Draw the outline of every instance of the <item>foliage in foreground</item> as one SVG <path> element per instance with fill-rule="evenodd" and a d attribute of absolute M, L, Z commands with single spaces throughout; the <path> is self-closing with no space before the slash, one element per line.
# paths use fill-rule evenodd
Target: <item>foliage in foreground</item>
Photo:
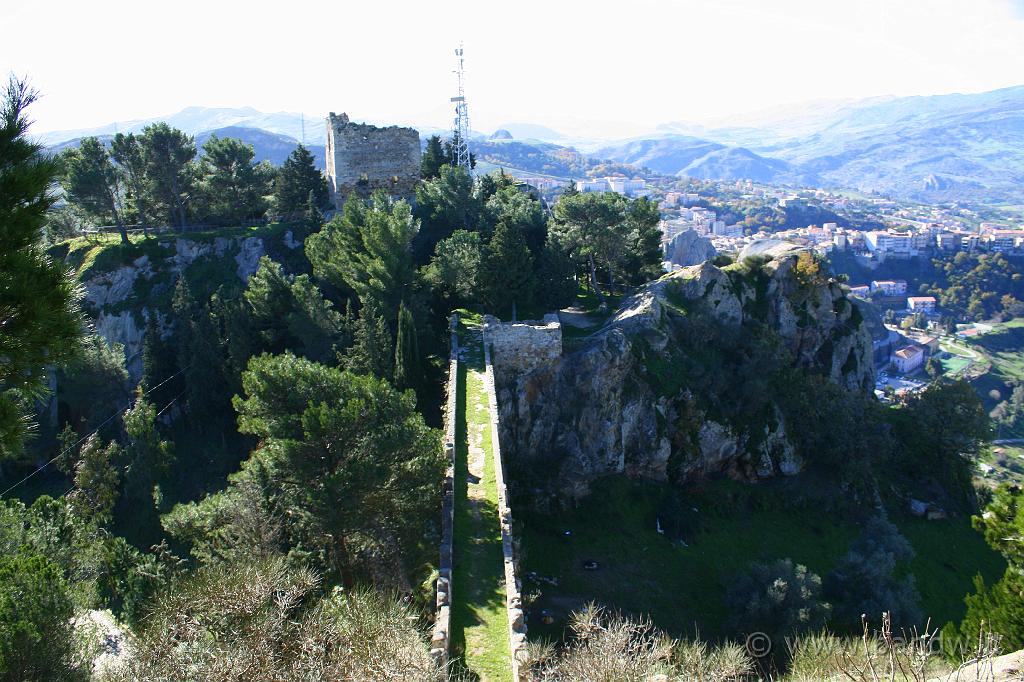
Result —
<path fill-rule="evenodd" d="M 42 153 L 42 147 L 28 139 L 29 120 L 24 112 L 37 96 L 26 84 L 11 77 L 0 103 L 0 330 L 0 459 L 18 453 L 31 426 L 29 417 L 31 401 L 44 393 L 47 377 L 46 367 L 61 364 L 75 353 L 81 328 L 77 305 L 78 293 L 75 285 L 60 263 L 53 262 L 40 247 L 46 212 L 54 202 L 51 186 L 56 178 L 58 166 Z"/>
<path fill-rule="evenodd" d="M 129 639 L 129 659 L 106 677 L 106 682 L 127 682 L 137 680 L 203 680 L 207 682 L 266 680 L 285 682 L 316 680 L 359 681 L 392 680 L 440 681 L 444 676 L 437 671 L 409 609 L 377 592 L 333 592 L 321 598 L 319 578 L 308 570 L 289 570 L 284 560 L 278 559 L 222 564 L 202 569 L 159 599 L 141 631 Z"/>
<path fill-rule="evenodd" d="M 860 638 L 843 638 L 824 631 L 775 640 L 767 637 L 747 640 L 746 647 L 728 642 L 715 648 L 702 641 L 672 640 L 645 621 L 630 619 L 591 604 L 572 616 L 572 640 L 560 651 L 549 645 L 534 645 L 531 650 L 530 679 L 534 682 L 654 682 L 753 682 L 766 679 L 787 682 L 881 682 L 924 682 L 935 679 L 992 680 L 983 673 L 997 650 L 997 639 L 984 633 L 953 674 L 939 652 L 937 631 L 894 631 L 888 613 L 881 614 L 880 628 L 874 630 L 865 618 L 862 622 L 863 630 Z M 788 663 L 782 670 L 776 668 L 774 660 L 783 660 Z M 767 657 L 777 649 L 780 655 L 774 659 Z M 957 677 L 962 670 L 970 676 Z"/>
<path fill-rule="evenodd" d="M 282 548 L 295 558 L 352 587 L 357 578 L 372 578 L 377 583 L 405 587 L 411 559 L 436 515 L 443 465 L 438 432 L 427 427 L 416 410 L 413 392 L 398 393 L 386 381 L 321 365 L 287 353 L 279 356 L 261 355 L 253 358 L 242 378 L 246 399 L 235 397 L 240 431 L 257 436 L 262 444 L 243 465 L 227 489 L 200 502 L 176 507 L 163 523 L 171 535 L 190 544 L 196 557 L 228 557 L 256 537 L 245 529 L 280 527 L 281 534 L 268 534 L 266 552 Z M 256 510 L 257 522 L 239 521 L 253 518 L 244 509 Z"/>

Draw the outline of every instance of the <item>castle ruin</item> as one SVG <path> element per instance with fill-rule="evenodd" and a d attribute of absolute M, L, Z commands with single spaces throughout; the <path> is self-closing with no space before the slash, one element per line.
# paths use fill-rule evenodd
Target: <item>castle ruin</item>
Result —
<path fill-rule="evenodd" d="M 421 153 L 419 133 L 415 129 L 393 126 L 383 128 L 366 124 L 352 123 L 346 113 L 337 115 L 332 111 L 327 118 L 326 135 L 326 168 L 329 191 L 333 203 L 339 210 L 350 194 L 354 193 L 365 198 L 380 188 L 393 197 L 409 198 L 413 196 L 420 173 Z"/>

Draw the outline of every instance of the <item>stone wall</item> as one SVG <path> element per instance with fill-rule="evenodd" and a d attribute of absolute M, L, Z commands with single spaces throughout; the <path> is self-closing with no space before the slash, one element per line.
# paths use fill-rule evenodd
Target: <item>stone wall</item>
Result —
<path fill-rule="evenodd" d="M 491 438 L 498 498 L 498 515 L 500 520 L 506 594 L 506 609 L 508 617 L 510 650 L 512 665 L 512 679 L 516 682 L 522 680 L 528 664 L 525 614 L 522 607 L 521 584 L 517 577 L 517 568 L 514 553 L 512 529 L 512 519 L 504 473 L 504 466 L 499 439 L 500 421 L 496 395 L 494 366 L 492 362 L 492 344 L 495 337 L 491 335 L 497 330 L 498 338 L 502 338 L 501 327 L 494 325 L 487 326 L 485 319 L 484 336 L 484 350 L 486 371 L 485 384 L 491 421 Z M 560 349 L 560 332 L 558 338 Z"/>
<path fill-rule="evenodd" d="M 335 206 L 340 209 L 347 198 L 353 192 L 365 198 L 378 189 L 382 189 L 392 196 L 409 198 L 413 196 L 420 175 L 421 153 L 419 133 L 414 129 L 395 126 L 382 128 L 365 124 L 352 123 L 346 114 L 335 115 L 332 111 L 327 118 L 326 135 L 326 170 L 330 195 Z"/>
<path fill-rule="evenodd" d="M 442 503 L 442 535 L 440 549 L 438 576 L 436 584 L 436 603 L 435 618 L 431 637 L 430 654 L 441 668 L 447 667 L 450 645 L 450 631 L 452 596 L 453 538 L 454 522 L 454 484 L 455 442 L 458 378 L 458 330 L 459 316 L 453 313 L 451 320 L 450 359 L 444 427 L 444 452 L 446 460 L 446 470 L 443 484 Z"/>
<path fill-rule="evenodd" d="M 544 316 L 542 321 L 526 321 L 519 323 L 504 323 L 490 315 L 484 315 L 484 334 L 493 355 L 497 382 L 503 385 L 508 378 L 526 374 L 538 368 L 555 364 L 562 355 L 562 335 L 561 326 L 557 314 L 552 313 Z"/>

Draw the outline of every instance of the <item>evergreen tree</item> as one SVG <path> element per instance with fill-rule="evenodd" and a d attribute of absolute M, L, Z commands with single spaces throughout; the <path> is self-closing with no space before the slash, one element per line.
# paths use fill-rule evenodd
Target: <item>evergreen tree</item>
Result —
<path fill-rule="evenodd" d="M 43 395 L 47 385 L 46 366 L 62 365 L 76 352 L 81 331 L 81 318 L 77 308 L 78 295 L 76 286 L 63 264 L 52 261 L 40 246 L 46 215 L 54 200 L 50 190 L 58 175 L 57 163 L 43 154 L 42 147 L 27 138 L 29 121 L 24 112 L 37 96 L 26 83 L 12 78 L 0 104 L 0 326 L 3 330 L 0 336 L 0 390 L 0 460 L 19 452 L 30 425 L 31 401 Z"/>
<path fill-rule="evenodd" d="M 119 491 L 119 475 L 114 465 L 120 456 L 118 444 L 112 441 L 105 448 L 99 436 L 93 433 L 83 444 L 74 472 L 74 489 L 71 495 L 71 501 L 81 518 L 91 519 L 101 526 L 110 522 Z"/>
<path fill-rule="evenodd" d="M 347 201 L 341 214 L 326 224 L 323 229 L 306 240 L 306 253 L 313 267 L 314 274 L 342 290 L 352 289 L 364 308 L 374 305 L 385 320 L 397 321 L 399 305 L 403 300 L 410 301 L 414 293 L 415 273 L 412 260 L 411 243 L 419 228 L 406 201 L 391 202 L 382 192 L 377 192 L 368 204 L 354 196 Z"/>
<path fill-rule="evenodd" d="M 445 312 L 455 307 L 475 302 L 478 295 L 478 281 L 483 249 L 480 233 L 457 229 L 451 236 L 438 243 L 434 257 L 425 269 L 425 276 L 433 292 L 443 300 Z"/>
<path fill-rule="evenodd" d="M 304 146 L 300 145 L 289 155 L 278 171 L 274 184 L 274 212 L 284 220 L 294 220 L 300 217 L 304 211 L 308 211 L 309 199 L 311 193 L 314 206 L 318 209 L 326 206 L 328 201 L 328 188 L 325 178 L 315 166 L 314 157 Z"/>
<path fill-rule="evenodd" d="M 541 253 L 537 270 L 538 293 L 544 306 L 549 309 L 560 309 L 573 303 L 577 289 L 577 285 L 575 277 L 576 269 L 570 256 L 550 234 Z"/>
<path fill-rule="evenodd" d="M 415 322 L 412 314 L 403 301 L 399 309 L 395 350 L 395 361 L 394 384 L 399 389 L 418 389 L 421 376 L 418 337 Z"/>
<path fill-rule="evenodd" d="M 123 451 L 125 463 L 125 496 L 134 504 L 144 501 L 150 496 L 154 486 L 159 483 L 169 470 L 174 458 L 172 444 L 161 439 L 156 423 L 157 409 L 152 403 L 148 401 L 139 386 L 137 390 L 135 404 L 124 414 L 124 427 L 126 435 L 126 444 Z"/>
<path fill-rule="evenodd" d="M 59 566 L 44 556 L 22 547 L 12 554 L 0 556 L 0 679 L 5 682 L 58 680 L 70 682 L 86 682 L 91 679 L 90 663 L 79 651 L 73 620 L 74 606 L 67 583 Z"/>
<path fill-rule="evenodd" d="M 357 374 L 370 374 L 380 378 L 390 378 L 393 374 L 393 363 L 394 359 L 392 337 L 385 318 L 376 302 L 372 301 L 364 306 L 355 325 L 353 344 L 348 350 L 343 359 L 345 368 Z"/>
<path fill-rule="evenodd" d="M 480 230 L 490 235 L 498 224 L 502 223 L 521 232 L 534 258 L 539 256 L 544 246 L 547 236 L 547 222 L 541 203 L 533 196 L 516 185 L 508 175 L 502 174 L 485 176 L 480 183 L 480 194 L 485 197 L 487 193 L 485 186 L 490 178 L 498 177 L 498 183 L 494 190 L 485 201 L 480 222 Z"/>
<path fill-rule="evenodd" d="M 154 205 L 159 206 L 165 211 L 172 225 L 183 227 L 187 224 L 189 203 L 192 195 L 196 171 L 192 163 L 197 152 L 193 138 L 161 122 L 146 127 L 139 138 L 148 186 L 147 193 Z"/>
<path fill-rule="evenodd" d="M 481 199 L 474 191 L 473 177 L 463 168 L 443 166 L 437 178 L 422 182 L 416 187 L 416 217 L 420 220 L 421 228 L 416 238 L 414 251 L 417 263 L 426 263 L 434 253 L 438 242 L 450 236 L 456 230 L 476 231 L 479 226 L 479 218 L 483 207 Z"/>
<path fill-rule="evenodd" d="M 118 168 L 114 166 L 104 145 L 95 137 L 84 137 L 77 149 L 68 149 L 61 158 L 64 169 L 63 185 L 68 201 L 82 209 L 85 214 L 102 223 L 112 220 L 119 230 L 123 245 L 129 242 L 122 215 L 122 206 L 121 175 Z"/>
<path fill-rule="evenodd" d="M 663 252 L 661 246 L 662 232 L 660 226 L 661 216 L 657 204 L 643 196 L 627 203 L 625 211 L 625 241 L 626 253 L 622 263 L 622 275 L 629 284 L 640 285 L 657 278 L 663 274 L 662 265 Z"/>
<path fill-rule="evenodd" d="M 287 354 L 280 356 L 261 355 L 252 359 L 243 379 L 246 398 L 235 397 L 240 431 L 257 437 L 265 445 L 254 452 L 242 472 L 249 472 L 257 459 L 265 467 L 267 491 L 281 512 L 289 545 L 317 558 L 318 564 L 330 573 L 339 573 L 350 587 L 366 557 L 372 562 L 389 561 L 394 575 L 405 575 L 411 567 L 404 564 L 403 550 L 422 540 L 427 524 L 431 524 L 444 466 L 438 432 L 425 426 L 411 394 L 395 391 L 386 380 L 346 372 Z"/>
<path fill-rule="evenodd" d="M 1020 541 L 1024 534 L 1024 493 L 1019 486 L 1003 485 L 998 488 L 983 515 L 973 517 L 972 522 L 975 528 L 982 533 L 990 546 L 1001 553 L 1009 564 L 1004 576 L 993 585 L 987 587 L 980 575 L 975 578 L 975 594 L 966 597 L 967 613 L 960 625 L 960 636 L 969 644 L 977 640 L 979 633 L 990 631 L 999 636 L 1004 650 L 1013 651 L 1024 648 L 1024 589 L 1024 544 Z"/>
<path fill-rule="evenodd" d="M 597 269 L 600 264 L 610 273 L 615 269 L 619 260 L 626 252 L 623 226 L 625 222 L 625 199 L 620 195 L 610 192 L 596 193 L 576 193 L 563 195 L 554 207 L 555 221 L 552 229 L 556 231 L 559 241 L 575 259 L 586 264 L 590 277 L 591 288 L 604 306 L 604 297 L 598 284 Z"/>
<path fill-rule="evenodd" d="M 269 192 L 273 169 L 267 162 L 256 164 L 254 147 L 232 138 L 222 138 L 212 135 L 204 145 L 200 166 L 203 177 L 199 187 L 203 212 L 206 219 L 216 224 L 229 225 L 239 225 L 248 220 L 261 219 L 268 208 L 265 197 Z"/>
<path fill-rule="evenodd" d="M 311 190 L 308 195 L 302 222 L 307 234 L 318 231 L 322 228 L 324 221 L 324 217 L 317 201 L 315 192 Z"/>
<path fill-rule="evenodd" d="M 174 347 L 173 339 L 162 339 L 155 312 L 148 316 L 146 330 L 143 337 L 142 362 L 143 366 L 141 385 L 147 390 L 152 390 L 151 399 L 156 403 L 163 405 L 168 403 L 185 389 L 184 378 L 177 374 L 179 370 L 177 353 Z"/>
<path fill-rule="evenodd" d="M 421 178 L 425 180 L 429 180 L 439 176 L 442 165 L 450 162 L 445 154 L 440 136 L 434 135 L 427 139 L 425 151 L 423 153 L 421 163 Z"/>
<path fill-rule="evenodd" d="M 505 306 L 510 305 L 512 317 L 516 319 L 518 307 L 527 307 L 532 304 L 535 287 L 533 268 L 533 258 L 521 232 L 501 222 L 497 228 L 490 242 L 485 250 L 481 265 L 479 281 L 487 303 L 495 310 L 508 310 Z"/>
<path fill-rule="evenodd" d="M 132 200 L 138 222 L 143 226 L 144 235 L 148 236 L 148 226 L 150 220 L 144 160 L 142 148 L 138 139 L 133 133 L 127 134 L 117 133 L 112 140 L 110 152 L 111 156 L 119 167 Z"/>

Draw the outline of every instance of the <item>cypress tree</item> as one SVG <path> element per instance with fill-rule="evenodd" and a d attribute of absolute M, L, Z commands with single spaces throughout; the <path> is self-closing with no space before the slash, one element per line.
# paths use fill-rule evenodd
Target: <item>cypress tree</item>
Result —
<path fill-rule="evenodd" d="M 414 319 L 410 311 L 403 301 L 400 305 L 397 324 L 397 335 L 395 349 L 395 368 L 394 379 L 396 387 L 400 389 L 411 388 L 415 390 L 418 386 L 420 375 L 418 337 Z"/>

